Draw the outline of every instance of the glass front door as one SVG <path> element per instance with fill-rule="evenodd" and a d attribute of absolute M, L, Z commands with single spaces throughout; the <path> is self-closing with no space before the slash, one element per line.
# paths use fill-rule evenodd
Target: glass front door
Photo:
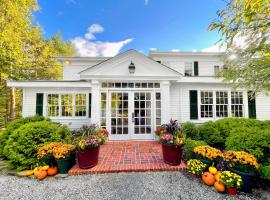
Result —
<path fill-rule="evenodd" d="M 125 92 L 110 92 L 110 106 L 109 104 L 110 112 L 110 117 L 109 121 L 110 127 L 110 140 L 150 140 L 154 139 L 153 122 L 154 117 L 153 116 L 153 99 L 152 97 L 153 93 L 148 91 L 129 92 L 123 91 Z"/>

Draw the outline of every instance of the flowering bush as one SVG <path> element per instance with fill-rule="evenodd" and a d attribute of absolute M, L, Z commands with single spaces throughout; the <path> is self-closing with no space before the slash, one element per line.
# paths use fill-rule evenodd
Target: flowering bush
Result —
<path fill-rule="evenodd" d="M 223 155 L 221 151 L 218 149 L 208 146 L 210 145 L 205 145 L 203 146 L 199 146 L 195 148 L 194 149 L 194 153 L 204 158 L 208 159 L 212 161 L 218 158 L 222 158 Z"/>
<path fill-rule="evenodd" d="M 99 128 L 97 125 L 93 124 L 89 126 L 84 126 L 82 127 L 74 133 L 76 136 L 76 141 L 75 141 L 77 149 L 83 150 L 87 148 L 94 148 L 99 146 L 103 144 L 107 139 L 109 134 L 107 130 L 102 128 Z"/>
<path fill-rule="evenodd" d="M 61 143 L 61 144 L 55 147 L 54 147 L 53 151 L 53 155 L 55 159 L 62 159 L 67 157 L 71 155 L 71 153 L 73 153 L 75 149 L 75 146 L 71 144 L 65 144 Z"/>
<path fill-rule="evenodd" d="M 157 136 L 159 137 L 159 141 L 164 144 L 173 145 L 183 145 L 185 141 L 185 136 L 184 138 L 183 130 L 177 122 L 177 120 L 172 120 L 172 118 L 168 124 L 166 124 L 162 125 L 162 127 L 157 129 L 156 132 Z"/>
<path fill-rule="evenodd" d="M 228 151 L 226 152 L 225 152 L 223 157 L 225 161 L 229 164 L 230 167 L 232 167 L 237 170 L 240 171 L 248 173 L 253 172 L 256 170 L 258 170 L 260 166 L 255 157 L 255 156 L 243 151 Z"/>
<path fill-rule="evenodd" d="M 38 151 L 37 155 L 38 159 L 41 159 L 46 157 L 53 156 L 53 152 L 55 148 L 57 148 L 63 144 L 59 142 L 51 142 L 53 143 L 49 143 L 44 145 L 38 149 Z"/>
<path fill-rule="evenodd" d="M 242 183 L 242 179 L 239 175 L 229 171 L 223 171 L 222 173 L 221 171 L 220 179 L 227 187 L 236 188 L 236 189 L 241 187 Z"/>
<path fill-rule="evenodd" d="M 199 160 L 195 159 L 192 159 L 188 161 L 187 164 L 187 168 L 188 172 L 192 173 L 193 174 L 198 176 L 202 175 L 207 166 L 207 165 L 203 163 Z"/>

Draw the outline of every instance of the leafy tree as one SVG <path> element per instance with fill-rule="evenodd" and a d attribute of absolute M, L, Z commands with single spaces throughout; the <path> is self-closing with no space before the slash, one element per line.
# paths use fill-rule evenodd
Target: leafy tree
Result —
<path fill-rule="evenodd" d="M 21 101 L 21 92 L 17 90 L 8 88 L 6 86 L 6 80 L 19 80 L 42 79 L 61 79 L 61 71 L 62 71 L 60 63 L 56 61 L 55 56 L 74 55 L 75 53 L 73 47 L 69 41 L 64 41 L 59 33 L 46 40 L 44 39 L 41 27 L 37 24 L 33 24 L 33 12 L 40 10 L 36 0 L 0 0 L 0 80 L 0 90 L 1 94 L 0 101 L 0 128 L 4 126 L 15 117 L 20 115 Z"/>
<path fill-rule="evenodd" d="M 222 70 L 219 76 L 224 78 L 224 81 L 229 82 L 235 87 L 241 87 L 255 92 L 259 92 L 267 90 L 270 91 L 270 15 L 270 0 L 229 0 L 227 3 L 226 8 L 217 12 L 218 17 L 209 27 L 210 30 L 217 30 L 221 32 L 223 36 L 221 40 L 225 42 L 227 50 L 223 57 L 224 61 L 225 70 Z M 242 39 L 242 45 L 235 43 L 238 39 Z"/>

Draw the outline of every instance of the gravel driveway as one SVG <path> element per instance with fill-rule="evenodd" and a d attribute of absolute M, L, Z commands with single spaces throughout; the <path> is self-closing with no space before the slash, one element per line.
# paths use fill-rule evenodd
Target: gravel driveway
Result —
<path fill-rule="evenodd" d="M 151 199 L 159 200 L 180 199 L 178 200 L 190 199 L 199 200 L 203 199 L 207 200 L 240 199 L 270 199 L 270 193 L 265 191 L 260 191 L 256 190 L 253 195 L 241 194 L 234 198 L 230 196 L 216 193 L 213 188 L 201 184 L 199 180 L 190 175 L 185 172 L 158 172 L 150 173 L 130 173 L 108 174 L 104 174 L 77 176 L 62 178 L 48 178 L 43 181 L 38 181 L 31 178 L 21 178 L 10 176 L 0 175 L 0 200 L 11 200 L 20 199 L 24 200 L 32 199 L 36 200 L 43 199 L 56 199 L 75 200 L 92 199 L 90 200 L 108 199 L 131 200 L 136 199 L 153 200 Z"/>

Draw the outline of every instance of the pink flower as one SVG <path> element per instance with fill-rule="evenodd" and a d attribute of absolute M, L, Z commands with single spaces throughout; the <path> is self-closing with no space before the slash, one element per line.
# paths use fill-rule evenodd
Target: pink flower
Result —
<path fill-rule="evenodd" d="M 175 137 L 171 134 L 165 134 L 161 136 L 161 139 L 164 140 L 173 140 L 174 138 Z"/>

